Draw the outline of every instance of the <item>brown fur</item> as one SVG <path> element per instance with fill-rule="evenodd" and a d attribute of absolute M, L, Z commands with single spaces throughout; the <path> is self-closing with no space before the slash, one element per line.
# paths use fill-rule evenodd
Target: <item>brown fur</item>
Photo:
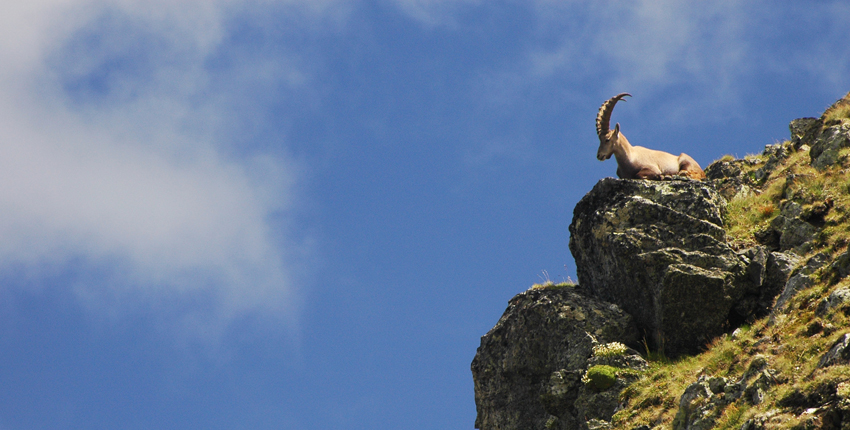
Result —
<path fill-rule="evenodd" d="M 705 180 L 705 173 L 696 161 L 688 155 L 683 153 L 678 156 L 665 152 L 631 145 L 628 140 L 620 131 L 619 123 L 616 124 L 614 130 L 609 129 L 610 116 L 617 102 L 630 94 L 622 93 L 604 102 L 597 115 L 596 125 L 600 143 L 596 158 L 603 162 L 614 155 L 618 163 L 617 173 L 618 177 L 626 179 L 642 179 L 659 180 L 667 176 L 679 175 L 698 180 Z"/>

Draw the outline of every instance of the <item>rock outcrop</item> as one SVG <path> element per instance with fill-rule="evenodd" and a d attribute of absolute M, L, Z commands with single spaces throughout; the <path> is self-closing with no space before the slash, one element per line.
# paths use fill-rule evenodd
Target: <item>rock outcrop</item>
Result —
<path fill-rule="evenodd" d="M 808 428 L 850 428 L 850 387 L 842 367 L 850 365 L 850 334 L 845 330 L 850 311 L 850 249 L 847 236 L 829 242 L 823 238 L 838 225 L 850 232 L 846 215 L 849 187 L 830 187 L 835 200 L 827 193 L 812 194 L 812 178 L 819 179 L 821 173 L 846 180 L 850 159 L 850 92 L 818 118 L 803 118 L 790 122 L 791 140 L 765 147 L 763 154 L 738 160 L 728 156 L 706 167 L 707 182 L 680 178 L 662 181 L 603 179 L 575 206 L 569 247 L 575 259 L 580 286 L 539 286 L 514 297 L 497 325 L 483 337 L 472 365 L 477 411 L 476 428 L 483 430 L 542 429 L 608 429 L 615 411 L 625 408 L 612 423 L 618 428 L 648 429 L 661 423 L 658 413 L 668 413 L 665 423 L 674 429 L 712 429 L 715 425 L 750 430 L 769 429 L 793 416 Z M 756 354 L 745 369 L 713 375 L 704 368 L 694 374 L 652 419 L 632 423 L 634 408 L 643 408 L 624 390 L 647 370 L 647 363 L 633 348 L 639 346 L 664 353 L 667 357 L 700 352 L 713 339 L 729 332 L 740 324 L 768 314 L 756 339 L 735 340 L 748 330 L 743 327 L 718 342 L 738 342 L 739 351 Z M 759 209 L 759 222 L 748 226 L 753 236 L 728 242 L 724 225 L 727 204 L 768 192 L 767 204 Z M 791 355 L 797 370 L 805 354 L 815 370 L 801 386 L 799 375 L 776 371 L 789 366 L 772 366 L 782 354 Z M 782 344 L 784 336 L 806 337 L 819 342 L 816 348 L 790 350 Z M 805 314 L 805 324 L 789 324 Z M 732 415 L 741 420 L 731 427 Z M 779 331 L 794 326 L 790 334 Z"/>
<path fill-rule="evenodd" d="M 839 364 L 843 364 L 845 365 L 850 364 L 850 333 L 843 335 L 837 340 L 826 354 L 819 360 L 818 367 L 824 367 Z"/>
<path fill-rule="evenodd" d="M 568 286 L 532 289 L 516 296 L 509 302 L 509 306 L 495 327 L 483 337 L 472 365 L 477 411 L 476 428 L 484 430 L 507 429 L 543 429 L 549 421 L 549 428 L 575 429 L 584 424 L 583 417 L 587 414 L 608 420 L 614 411 L 610 399 L 616 400 L 617 394 L 626 384 L 620 383 L 598 390 L 610 393 L 606 398 L 592 398 L 598 391 L 584 392 L 582 379 L 590 367 L 600 362 L 592 361 L 594 342 L 619 342 L 635 345 L 640 339 L 631 317 L 615 305 L 590 297 L 582 288 Z"/>
<path fill-rule="evenodd" d="M 839 152 L 844 148 L 850 147 L 850 124 L 830 118 L 830 113 L 840 108 L 850 105 L 850 92 L 832 105 L 817 119 L 808 118 L 797 120 L 791 123 L 792 138 L 796 134 L 800 145 L 809 145 L 812 166 L 820 171 L 836 163 L 840 156 Z"/>
<path fill-rule="evenodd" d="M 570 249 L 576 261 L 579 283 L 599 298 L 616 304 L 632 315 L 639 328 L 652 345 L 671 356 L 697 352 L 712 338 L 721 334 L 750 316 L 765 314 L 775 295 L 784 287 L 784 278 L 774 279 L 765 274 L 778 271 L 779 259 L 762 246 L 736 253 L 727 242 L 723 222 L 726 203 L 711 183 L 688 180 L 643 181 L 608 178 L 600 181 L 576 206 L 570 230 Z"/>
<path fill-rule="evenodd" d="M 680 398 L 678 410 L 672 424 L 673 430 L 708 430 L 713 428 L 726 407 L 741 400 L 750 405 L 758 405 L 764 401 L 765 391 L 782 379 L 776 370 L 767 367 L 768 362 L 765 356 L 756 356 L 751 362 L 747 371 L 738 380 L 730 380 L 724 377 L 709 377 L 702 375 L 692 384 L 687 387 Z"/>

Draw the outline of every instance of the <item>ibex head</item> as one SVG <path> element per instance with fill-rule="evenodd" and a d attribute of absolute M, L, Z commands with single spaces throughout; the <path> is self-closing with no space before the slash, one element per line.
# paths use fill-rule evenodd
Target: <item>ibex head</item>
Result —
<path fill-rule="evenodd" d="M 597 159 L 601 161 L 609 159 L 614 152 L 614 148 L 616 143 L 620 137 L 619 128 L 619 123 L 616 124 L 614 130 L 609 130 L 609 122 L 613 109 L 617 102 L 627 96 L 632 97 L 627 93 L 621 93 L 603 103 L 599 110 L 597 117 L 596 124 L 597 133 L 600 140 L 600 145 L 597 154 Z"/>

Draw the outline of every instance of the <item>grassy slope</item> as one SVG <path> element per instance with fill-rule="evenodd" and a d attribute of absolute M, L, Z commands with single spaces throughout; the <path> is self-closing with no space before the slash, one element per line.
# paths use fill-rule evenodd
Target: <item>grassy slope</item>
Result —
<path fill-rule="evenodd" d="M 767 357 L 768 367 L 779 372 L 779 383 L 768 390 L 763 403 L 753 407 L 741 399 L 720 411 L 716 428 L 739 429 L 746 420 L 756 415 L 773 415 L 768 424 L 772 428 L 799 428 L 817 424 L 815 415 L 803 413 L 781 401 L 795 391 L 807 395 L 840 383 L 839 392 L 850 391 L 850 366 L 832 366 L 825 369 L 816 369 L 817 362 L 838 337 L 849 331 L 850 318 L 841 311 L 833 311 L 821 317 L 816 316 L 814 311 L 818 303 L 837 288 L 850 286 L 850 279 L 835 279 L 828 264 L 814 275 L 815 285 L 792 298 L 786 312 L 776 316 L 772 323 L 766 318 L 751 322 L 735 335 L 714 340 L 702 354 L 671 362 L 650 352 L 651 368 L 642 379 L 625 390 L 620 396 L 626 407 L 615 415 L 612 421 L 614 428 L 631 429 L 639 425 L 669 429 L 678 408 L 679 399 L 687 386 L 695 381 L 699 375 L 720 376 L 735 380 L 741 377 L 754 356 L 760 354 Z M 802 261 L 819 252 L 827 253 L 833 259 L 845 250 L 850 242 L 850 149 L 846 150 L 838 164 L 820 173 L 810 166 L 808 152 L 804 149 L 793 153 L 758 186 L 758 193 L 729 202 L 726 226 L 730 241 L 739 249 L 755 245 L 754 233 L 765 227 L 778 215 L 783 204 L 790 200 L 803 205 L 804 210 L 815 208 L 830 198 L 834 205 L 825 218 L 825 223 Z M 763 155 L 750 155 L 741 164 L 746 172 L 751 173 L 763 166 L 767 158 Z M 785 181 L 789 175 L 797 175 L 795 181 Z"/>

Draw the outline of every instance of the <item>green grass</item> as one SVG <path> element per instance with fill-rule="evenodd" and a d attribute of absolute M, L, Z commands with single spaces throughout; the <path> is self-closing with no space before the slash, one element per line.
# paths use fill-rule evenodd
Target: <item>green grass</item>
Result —
<path fill-rule="evenodd" d="M 725 409 L 723 413 L 716 423 L 715 429 L 722 430 L 736 430 L 740 429 L 745 420 L 745 416 L 750 408 L 748 405 L 731 405 Z"/>
<path fill-rule="evenodd" d="M 624 344 L 617 342 L 611 342 L 613 343 L 608 343 L 594 346 L 592 349 L 593 351 L 593 355 L 597 357 L 612 357 L 621 356 L 625 355 L 628 349 Z"/>

